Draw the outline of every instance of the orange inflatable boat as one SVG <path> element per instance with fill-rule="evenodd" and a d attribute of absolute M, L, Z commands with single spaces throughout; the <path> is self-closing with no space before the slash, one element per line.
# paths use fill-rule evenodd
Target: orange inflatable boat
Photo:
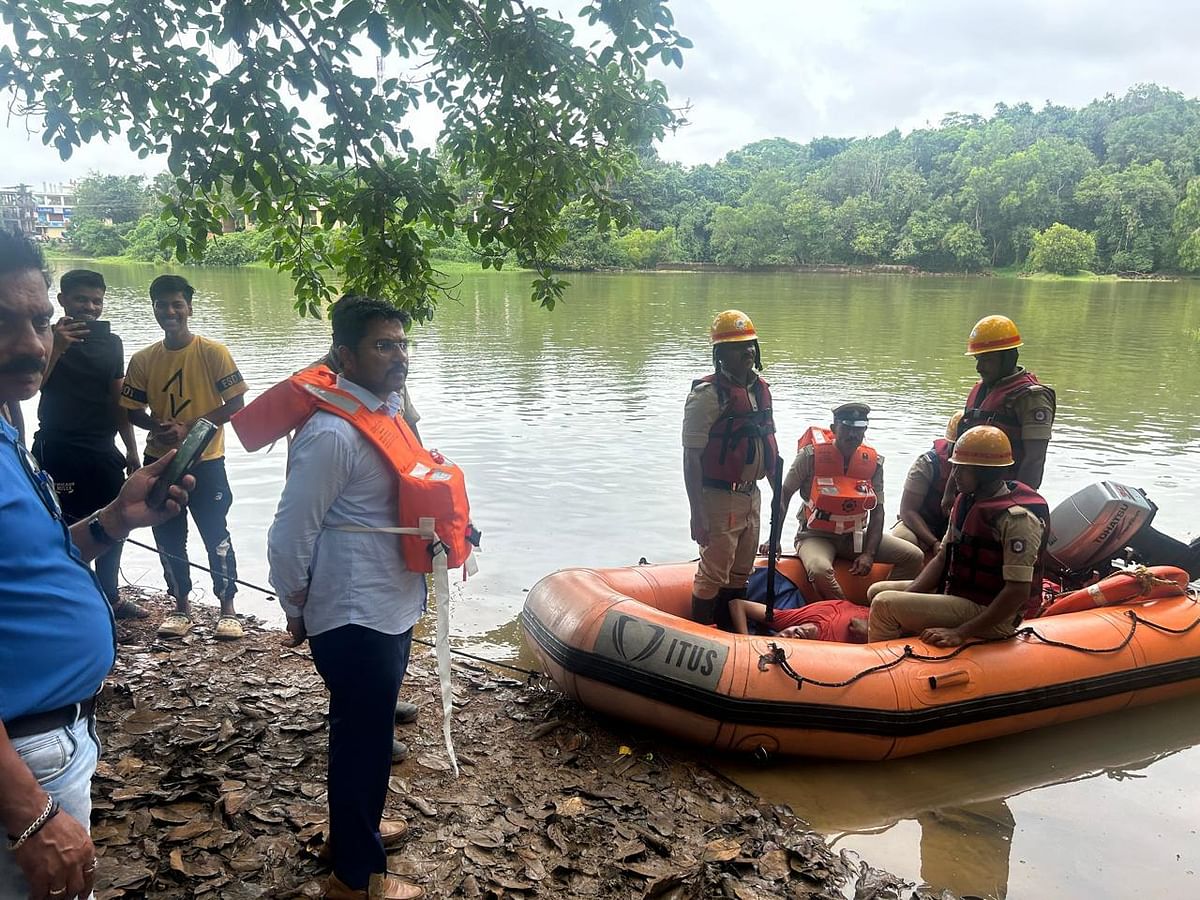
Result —
<path fill-rule="evenodd" d="M 528 643 L 547 673 L 566 693 L 595 710 L 658 729 L 690 742 L 724 751 L 877 760 L 910 755 L 1200 692 L 1200 602 L 1186 591 L 1186 572 L 1158 566 L 1142 581 L 1146 590 L 1131 594 L 1126 579 L 1117 584 L 1124 598 L 1113 603 L 1108 590 L 1091 593 L 1113 605 L 1087 604 L 1082 596 L 1067 604 L 1073 611 L 1027 621 L 1012 640 L 972 643 L 951 650 L 929 646 L 914 638 L 860 645 L 728 634 L 687 620 L 695 562 L 610 569 L 566 569 L 541 579 L 528 595 L 520 620 Z M 870 576 L 854 577 L 841 567 L 837 575 L 850 598 L 862 598 L 870 584 L 885 577 L 889 568 L 878 564 Z M 783 557 L 778 570 L 798 585 L 808 583 L 798 558 Z"/>

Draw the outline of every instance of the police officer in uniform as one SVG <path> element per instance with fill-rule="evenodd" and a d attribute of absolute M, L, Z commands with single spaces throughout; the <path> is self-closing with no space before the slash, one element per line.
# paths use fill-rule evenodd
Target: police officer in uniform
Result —
<path fill-rule="evenodd" d="M 885 532 L 883 456 L 863 443 L 871 409 L 866 403 L 850 402 L 833 409 L 832 436 L 834 453 L 819 454 L 833 460 L 833 469 L 827 472 L 819 462 L 817 448 L 812 442 L 801 448 L 783 480 L 782 493 L 782 514 L 786 514 L 792 495 L 799 492 L 804 501 L 799 512 L 800 528 L 795 539 L 796 550 L 819 598 L 823 600 L 847 599 L 834 571 L 834 558 L 851 559 L 850 572 L 855 575 L 867 575 L 876 561 L 893 564 L 893 578 L 910 580 L 920 571 L 923 559 L 919 547 Z M 821 492 L 813 490 L 817 479 L 835 475 L 843 476 L 852 473 L 872 503 L 865 504 L 865 527 L 839 531 L 820 508 Z"/>
<path fill-rule="evenodd" d="M 761 359 L 756 330 L 748 315 L 737 310 L 727 310 L 716 315 L 710 330 L 714 373 L 695 381 L 685 404 L 682 434 L 684 453 L 684 479 L 689 502 L 691 535 L 700 548 L 700 562 L 693 582 L 693 620 L 730 629 L 729 601 L 744 595 L 758 549 L 761 505 L 757 481 L 774 471 L 778 457 L 770 392 L 767 382 L 758 375 Z"/>
<path fill-rule="evenodd" d="M 955 647 L 972 638 L 997 638 L 1012 635 L 1022 618 L 1035 614 L 1041 603 L 1043 560 L 1050 511 L 1045 500 L 1028 486 L 1004 478 L 1014 459 L 1008 439 L 998 427 L 977 426 L 962 433 L 954 448 L 952 480 L 958 491 L 948 531 L 935 556 L 912 583 L 906 586 L 883 583 L 871 601 L 868 629 L 870 642 L 917 634 L 934 646 Z"/>
<path fill-rule="evenodd" d="M 970 333 L 966 355 L 975 357 L 980 380 L 972 389 L 966 401 L 959 429 L 960 434 L 977 425 L 992 425 L 1003 431 L 1010 442 L 1015 463 L 1005 475 L 1037 490 L 1042 482 L 1046 454 L 1056 410 L 1056 393 L 1018 363 L 1018 348 L 1024 345 L 1015 323 L 1005 316 L 991 315 L 980 320 Z"/>
<path fill-rule="evenodd" d="M 933 552 L 944 534 L 948 523 L 949 504 L 944 499 L 951 469 L 949 458 L 957 438 L 962 412 L 957 410 L 948 421 L 944 438 L 936 439 L 931 448 L 916 458 L 906 477 L 898 514 L 899 520 L 892 528 L 893 535 L 916 545 L 926 554 Z"/>

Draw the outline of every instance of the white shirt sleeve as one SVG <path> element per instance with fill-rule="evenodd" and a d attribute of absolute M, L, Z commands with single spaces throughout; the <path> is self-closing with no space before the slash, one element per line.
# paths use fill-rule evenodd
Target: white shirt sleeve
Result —
<path fill-rule="evenodd" d="M 289 470 L 274 520 L 268 532 L 267 554 L 270 571 L 269 579 L 286 614 L 290 617 L 301 617 L 302 609 L 288 602 L 286 598 L 306 589 L 309 585 L 312 560 L 326 514 L 352 475 L 355 450 L 339 431 L 321 427 L 319 414 L 300 431 L 290 448 Z"/>

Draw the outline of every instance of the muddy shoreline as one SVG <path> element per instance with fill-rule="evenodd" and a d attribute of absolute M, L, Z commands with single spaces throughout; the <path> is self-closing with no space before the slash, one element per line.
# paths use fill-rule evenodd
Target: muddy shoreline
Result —
<path fill-rule="evenodd" d="M 845 898 L 938 898 L 828 846 L 786 807 L 765 804 L 708 768 L 700 757 L 623 723 L 599 720 L 540 680 L 525 684 L 483 664 L 455 662 L 455 738 L 462 774 L 453 778 L 442 743 L 436 673 L 430 652 L 415 652 L 402 696 L 422 707 L 417 722 L 396 731 L 413 749 L 408 759 L 392 768 L 387 815 L 405 817 L 411 828 L 409 841 L 389 855 L 389 870 L 423 884 L 429 897 L 498 898 Z M 196 608 L 197 627 L 183 641 L 161 642 L 153 631 L 169 607 L 165 596 L 137 595 L 154 613 L 147 621 L 119 624 L 119 659 L 101 694 L 97 715 L 104 749 L 94 786 L 93 836 L 99 856 L 97 900 L 125 897 L 319 898 L 327 871 L 316 857 L 325 836 L 325 694 L 306 648 L 284 649 L 280 633 L 248 619 L 246 639 L 228 645 L 212 641 L 215 610 Z"/>

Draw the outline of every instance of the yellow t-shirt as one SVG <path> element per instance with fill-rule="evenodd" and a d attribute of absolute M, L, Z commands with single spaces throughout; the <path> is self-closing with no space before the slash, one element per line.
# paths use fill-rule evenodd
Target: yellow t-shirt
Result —
<path fill-rule="evenodd" d="M 170 350 L 160 341 L 133 354 L 126 373 L 120 403 L 127 409 L 149 408 L 151 417 L 157 421 L 190 423 L 218 409 L 228 400 L 245 393 L 248 389 L 227 348 L 221 343 L 194 334 L 192 341 L 182 349 Z M 224 456 L 224 435 L 221 427 L 202 455 L 202 461 Z M 152 437 L 147 440 L 145 451 L 147 456 L 156 458 L 171 450 Z"/>

